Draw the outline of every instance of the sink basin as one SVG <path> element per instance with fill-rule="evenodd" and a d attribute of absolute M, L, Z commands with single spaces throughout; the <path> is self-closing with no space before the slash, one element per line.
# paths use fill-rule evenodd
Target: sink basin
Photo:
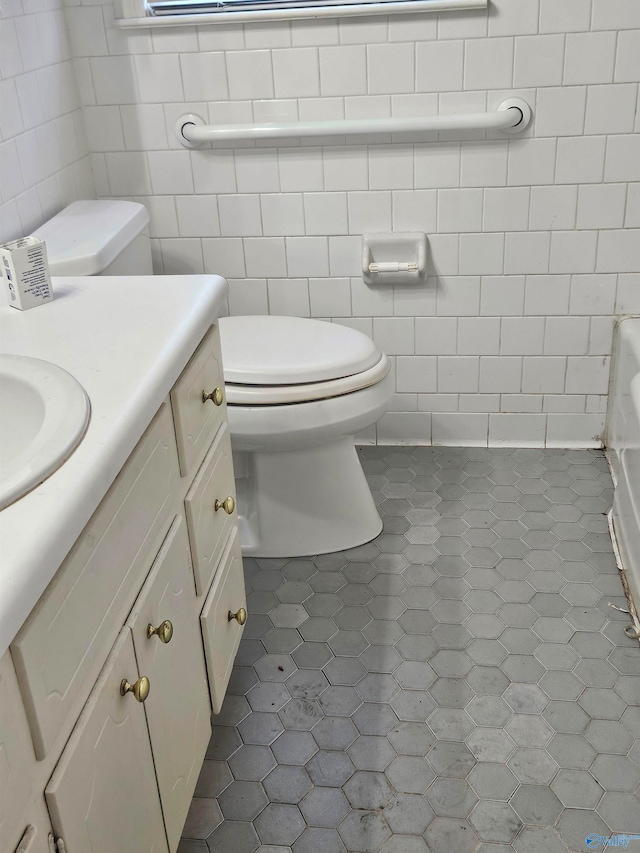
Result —
<path fill-rule="evenodd" d="M 90 402 L 84 390 L 74 377 L 58 366 L 43 360 L 15 355 L 0 355 L 0 510 L 4 508 L 41 483 L 63 464 L 82 440 L 90 418 Z"/>

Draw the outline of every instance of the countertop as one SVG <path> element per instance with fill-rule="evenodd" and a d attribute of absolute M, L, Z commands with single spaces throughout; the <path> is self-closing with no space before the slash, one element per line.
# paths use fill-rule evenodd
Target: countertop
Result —
<path fill-rule="evenodd" d="M 0 352 L 23 355 L 48 360 L 67 370 L 81 383 L 90 399 L 91 417 L 86 435 L 71 457 L 38 487 L 0 512 L 0 656 L 4 653 L 75 542 L 208 329 L 226 303 L 227 283 L 219 276 L 203 276 L 53 277 L 55 301 L 21 312 L 4 304 L 0 306 Z"/>

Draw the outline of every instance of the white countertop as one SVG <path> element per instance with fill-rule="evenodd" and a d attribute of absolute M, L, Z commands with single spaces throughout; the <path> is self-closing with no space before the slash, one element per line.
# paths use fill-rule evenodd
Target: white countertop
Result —
<path fill-rule="evenodd" d="M 0 352 L 29 356 L 50 361 L 69 371 L 82 385 L 90 398 L 91 418 L 85 437 L 70 458 L 37 488 L 0 512 L 0 656 L 4 653 L 80 534 L 226 300 L 227 283 L 219 276 L 162 276 L 53 278 L 55 301 L 24 312 L 0 304 Z"/>

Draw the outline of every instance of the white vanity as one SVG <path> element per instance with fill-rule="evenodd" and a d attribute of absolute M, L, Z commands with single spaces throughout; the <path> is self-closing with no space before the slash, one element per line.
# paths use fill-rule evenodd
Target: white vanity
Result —
<path fill-rule="evenodd" d="M 71 457 L 41 485 L 0 513 L 0 853 L 49 853 L 58 849 L 73 853 L 172 853 L 176 850 L 211 733 L 210 716 L 220 710 L 246 616 L 246 607 L 217 320 L 226 297 L 226 282 L 216 276 L 54 279 L 57 301 L 25 313 L 0 307 L 0 351 L 49 360 L 75 375 L 91 401 L 91 417 L 86 435 Z"/>

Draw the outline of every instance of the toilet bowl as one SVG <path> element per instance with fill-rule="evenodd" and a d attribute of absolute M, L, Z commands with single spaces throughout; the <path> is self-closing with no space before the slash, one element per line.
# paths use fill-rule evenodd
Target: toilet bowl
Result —
<path fill-rule="evenodd" d="M 294 557 L 347 549 L 373 539 L 383 527 L 354 446 L 354 435 L 374 424 L 387 409 L 393 388 L 389 361 L 368 336 L 342 325 L 304 318 L 265 316 L 222 318 L 220 322 L 229 424 L 234 458 L 242 546 L 244 554 L 268 557 Z M 55 275 L 152 275 L 147 212 L 142 205 L 124 200 L 76 201 L 34 233 L 46 241 L 51 272 Z"/>
<path fill-rule="evenodd" d="M 367 336 L 346 326 L 304 318 L 271 316 L 243 317 L 220 318 L 220 326 L 227 404 L 236 479 L 242 548 L 246 555 L 266 557 L 306 556 L 351 548 L 373 539 L 383 529 L 354 444 L 354 435 L 374 424 L 386 412 L 393 390 L 389 360 Z"/>

